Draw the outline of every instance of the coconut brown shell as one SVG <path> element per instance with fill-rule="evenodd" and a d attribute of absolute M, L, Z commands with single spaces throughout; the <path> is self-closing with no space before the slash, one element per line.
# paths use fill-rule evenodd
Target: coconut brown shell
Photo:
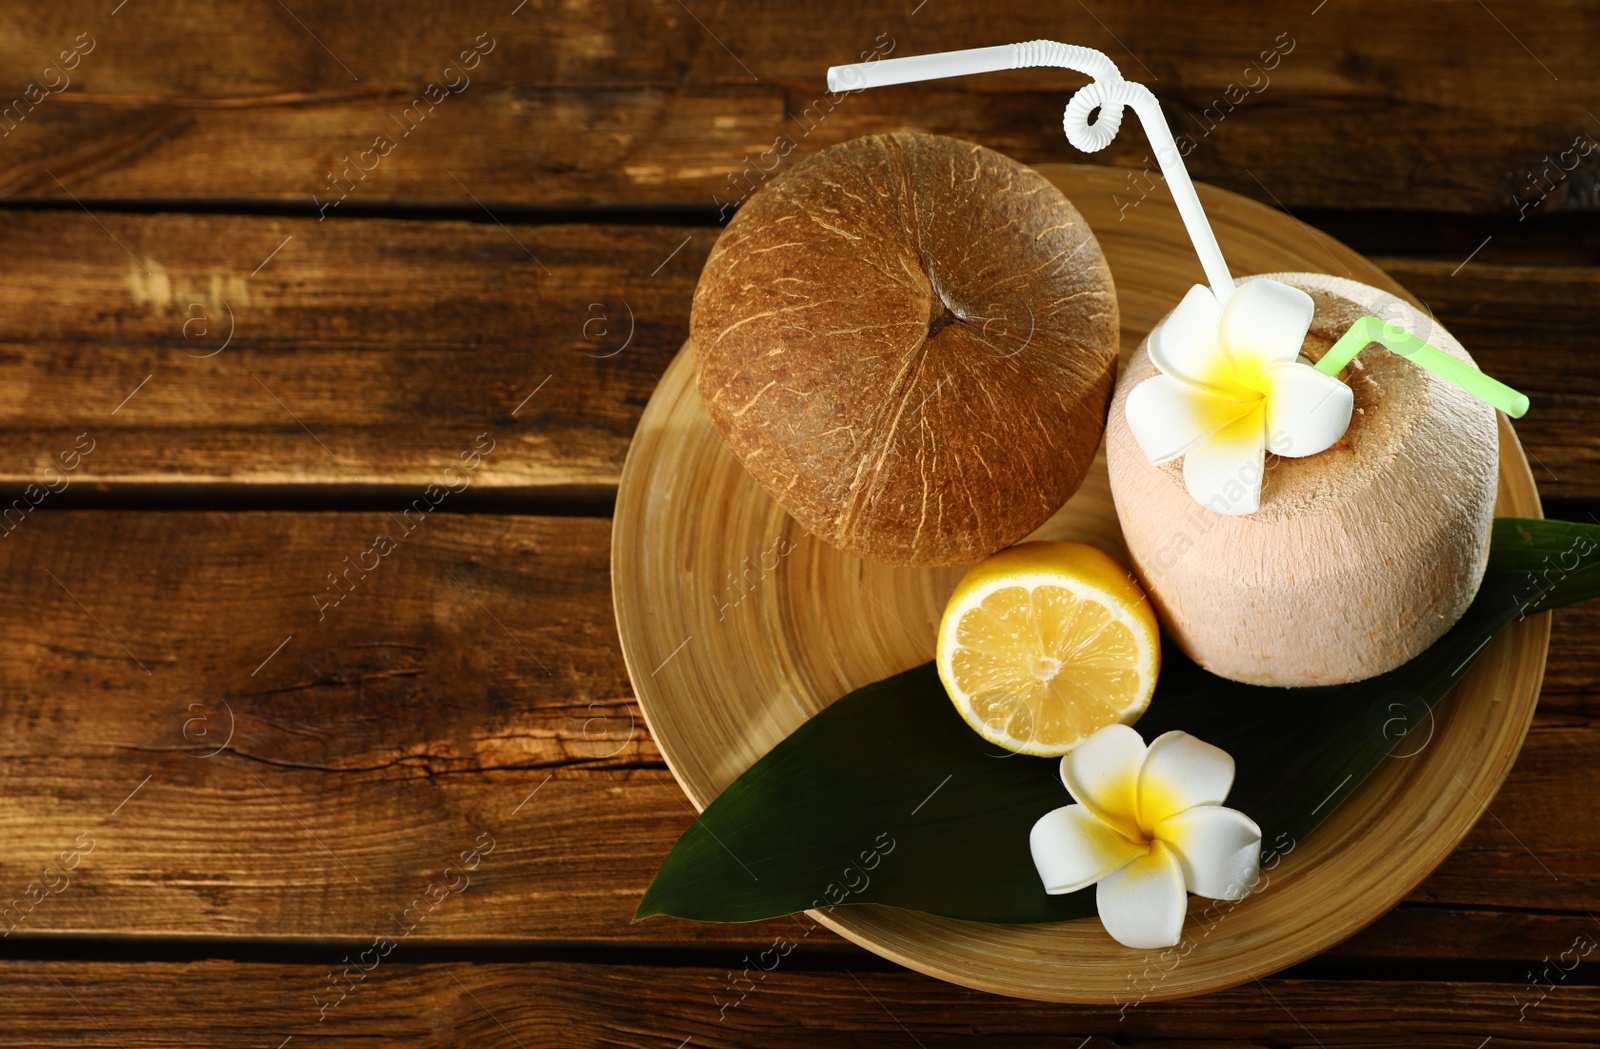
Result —
<path fill-rule="evenodd" d="M 1267 456 L 1259 511 L 1245 516 L 1222 516 L 1196 503 L 1185 491 L 1180 460 L 1152 467 L 1125 422 L 1124 405 L 1131 389 L 1157 372 L 1142 343 L 1118 383 L 1107 430 L 1107 455 L 1113 496 L 1134 569 L 1157 611 L 1165 635 L 1202 667 L 1225 678 L 1258 685 L 1305 686 L 1359 681 L 1386 672 L 1420 654 L 1453 626 L 1473 600 L 1485 570 L 1498 476 L 1498 431 L 1494 409 L 1377 345 L 1364 349 L 1342 375 L 1353 391 L 1354 410 L 1349 429 L 1330 450 L 1302 458 Z M 1343 278 L 1293 272 L 1269 276 L 1311 294 L 1316 311 L 1301 353 L 1315 362 L 1357 318 L 1370 313 L 1405 329 L 1469 364 L 1472 358 L 1439 323 L 1388 293 Z"/>
<path fill-rule="evenodd" d="M 1113 386 L 1120 323 L 1112 278 L 1095 237 L 1066 197 L 1039 174 L 987 148 L 947 137 L 898 133 L 854 139 L 813 155 L 754 195 L 727 226 L 706 263 L 693 300 L 691 335 L 699 392 L 721 438 L 765 489 L 805 528 L 838 547 L 873 561 L 927 566 L 973 561 L 1017 541 L 1046 520 L 1076 490 L 1094 458 Z"/>

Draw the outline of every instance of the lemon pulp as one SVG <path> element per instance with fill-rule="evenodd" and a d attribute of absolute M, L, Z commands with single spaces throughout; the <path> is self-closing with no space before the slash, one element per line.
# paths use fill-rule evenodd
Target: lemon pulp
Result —
<path fill-rule="evenodd" d="M 1018 753 L 1062 755 L 1106 724 L 1134 722 L 1148 705 L 1159 667 L 1159 643 L 1154 614 L 1143 594 L 1121 566 L 1094 548 L 1075 543 L 1029 543 L 1001 552 L 975 566 L 960 583 L 947 606 L 940 628 L 937 662 L 942 681 L 961 716 L 987 740 Z"/>

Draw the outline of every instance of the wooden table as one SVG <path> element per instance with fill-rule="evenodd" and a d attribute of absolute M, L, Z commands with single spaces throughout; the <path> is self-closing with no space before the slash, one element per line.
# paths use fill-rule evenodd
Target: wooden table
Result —
<path fill-rule="evenodd" d="M 1600 1032 L 1600 875 L 1600 605 L 1559 611 L 1540 711 L 1514 773 L 1465 844 L 1397 910 L 1315 962 L 1212 997 L 1119 1010 L 1047 1006 L 983 996 L 905 972 L 796 919 L 729 927 L 628 918 L 656 865 L 692 817 L 634 707 L 615 635 L 608 582 L 609 510 L 630 435 L 658 375 L 684 339 L 694 280 L 730 206 L 765 180 L 780 135 L 796 145 L 772 170 L 850 136 L 902 127 L 970 137 L 1027 162 L 1081 160 L 1060 136 L 1059 109 L 1080 78 L 1046 69 L 829 98 L 821 73 L 862 53 L 904 54 L 1045 36 L 1099 47 L 1159 94 L 1197 176 L 1279 207 L 1365 252 L 1425 301 L 1490 371 L 1531 394 L 1534 408 L 1519 425 L 1550 515 L 1584 520 L 1600 505 L 1595 204 L 1600 197 L 1600 25 L 1592 9 L 1554 1 L 1264 4 L 922 2 L 776 7 L 726 2 L 211 3 L 98 0 L 12 7 L 0 20 L 4 278 L 0 283 L 0 468 L 10 507 L 0 528 L 0 899 L 0 1044 L 33 1046 L 636 1045 L 1593 1045 Z M 1130 203 L 1146 183 L 1147 145 L 1133 125 L 1096 161 L 1128 170 Z M 753 989 L 734 981 L 777 934 L 801 944 Z"/>

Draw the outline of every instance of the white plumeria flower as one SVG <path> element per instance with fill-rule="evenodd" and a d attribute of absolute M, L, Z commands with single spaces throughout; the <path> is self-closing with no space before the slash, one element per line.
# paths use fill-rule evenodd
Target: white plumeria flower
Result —
<path fill-rule="evenodd" d="M 1220 806 L 1232 786 L 1235 762 L 1227 753 L 1182 731 L 1166 732 L 1147 746 L 1134 728 L 1114 723 L 1098 731 L 1061 760 L 1062 781 L 1078 803 L 1055 809 L 1038 820 L 1030 833 L 1030 851 L 1048 894 L 1064 894 L 1097 884 L 1097 908 L 1106 932 L 1125 946 L 1142 949 L 1165 948 L 1178 943 L 1187 908 L 1187 892 L 1214 899 L 1238 900 L 1258 883 L 1261 831 L 1255 822 L 1238 811 Z"/>
<path fill-rule="evenodd" d="M 1265 452 L 1294 457 L 1308 456 L 1331 447 L 1348 429 L 1354 403 L 1348 385 L 1297 360 L 1315 308 L 1306 292 L 1263 277 L 1241 283 L 1222 306 L 1208 287 L 1194 285 L 1175 310 L 1149 335 L 1148 354 L 1161 373 L 1138 384 L 1125 401 L 1125 417 L 1136 440 L 1152 465 L 1184 456 L 1183 475 L 1187 491 L 1197 501 L 1220 514 L 1248 514 L 1258 510 Z"/>

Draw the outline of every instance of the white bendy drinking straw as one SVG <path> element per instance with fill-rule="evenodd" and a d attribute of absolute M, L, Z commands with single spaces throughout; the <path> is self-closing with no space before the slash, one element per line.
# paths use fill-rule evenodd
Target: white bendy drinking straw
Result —
<path fill-rule="evenodd" d="M 1085 152 L 1097 152 L 1109 144 L 1119 131 L 1125 107 L 1131 106 L 1140 118 L 1215 297 L 1220 304 L 1227 302 L 1235 285 L 1155 96 L 1142 84 L 1125 80 L 1115 64 L 1099 50 L 1047 40 L 881 60 L 831 67 L 826 75 L 829 91 L 840 92 L 1021 68 L 1042 66 L 1066 68 L 1092 77 L 1092 82 L 1074 93 L 1065 109 L 1063 127 L 1070 144 Z M 1092 125 L 1088 118 L 1097 107 L 1100 115 Z"/>

